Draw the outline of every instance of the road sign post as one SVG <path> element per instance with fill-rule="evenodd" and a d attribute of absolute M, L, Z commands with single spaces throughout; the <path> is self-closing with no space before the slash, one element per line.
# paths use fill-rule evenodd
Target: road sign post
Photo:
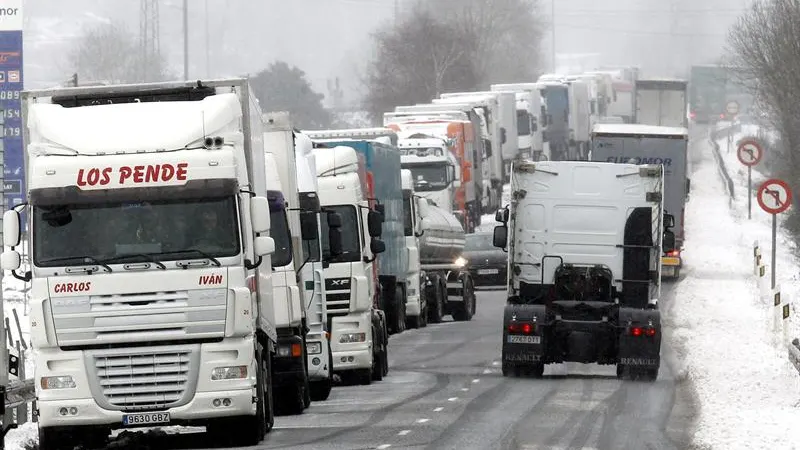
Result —
<path fill-rule="evenodd" d="M 792 198 L 792 192 L 790 187 L 785 181 L 778 179 L 769 179 L 762 184 L 758 190 L 757 195 L 757 200 L 761 208 L 766 212 L 772 215 L 772 238 L 771 261 L 771 289 L 775 289 L 776 285 L 776 255 L 777 215 L 785 211 L 791 206 Z"/>
<path fill-rule="evenodd" d="M 737 156 L 740 162 L 748 168 L 748 187 L 747 191 L 748 209 L 748 219 L 751 219 L 752 203 L 752 167 L 758 164 L 761 160 L 763 156 L 763 148 L 757 140 L 751 139 L 747 139 L 740 143 L 737 149 Z"/>

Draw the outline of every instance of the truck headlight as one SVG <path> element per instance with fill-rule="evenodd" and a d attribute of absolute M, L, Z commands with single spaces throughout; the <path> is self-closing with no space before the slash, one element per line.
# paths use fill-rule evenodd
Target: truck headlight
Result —
<path fill-rule="evenodd" d="M 49 377 L 42 377 L 40 381 L 41 388 L 45 390 L 52 389 L 60 389 L 75 388 L 76 384 L 71 376 L 53 376 Z"/>
<path fill-rule="evenodd" d="M 306 350 L 308 354 L 321 354 L 322 352 L 322 346 L 320 342 L 308 342 L 306 345 Z"/>
<path fill-rule="evenodd" d="M 231 366 L 227 367 L 217 367 L 212 370 L 211 379 L 216 380 L 242 379 L 247 377 L 247 366 Z"/>
<path fill-rule="evenodd" d="M 468 262 L 466 259 L 460 256 L 455 260 L 454 264 L 458 267 L 465 267 Z"/>
<path fill-rule="evenodd" d="M 357 343 L 366 341 L 366 333 L 346 333 L 341 335 L 339 342 L 342 343 Z"/>

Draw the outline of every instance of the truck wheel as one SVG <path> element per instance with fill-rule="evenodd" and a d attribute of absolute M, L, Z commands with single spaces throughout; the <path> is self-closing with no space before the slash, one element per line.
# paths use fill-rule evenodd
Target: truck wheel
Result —
<path fill-rule="evenodd" d="M 38 449 L 45 450 L 71 449 L 77 446 L 88 449 L 104 448 L 108 440 L 109 432 L 108 430 L 88 426 L 84 427 L 70 427 L 65 429 L 60 427 L 46 428 L 39 427 L 38 431 L 39 439 Z"/>
<path fill-rule="evenodd" d="M 658 377 L 659 369 L 657 368 L 647 368 L 649 369 L 644 369 L 642 376 L 645 380 L 645 381 L 654 382 L 656 381 Z"/>
<path fill-rule="evenodd" d="M 469 279 L 463 282 L 464 286 L 464 292 L 465 292 L 463 300 L 454 310 L 452 314 L 454 320 L 459 321 L 470 321 L 474 314 L 475 306 L 475 295 L 471 280 Z"/>
<path fill-rule="evenodd" d="M 310 394 L 312 401 L 324 401 L 328 399 L 332 390 L 332 380 L 330 376 L 328 379 L 310 382 Z"/>
<path fill-rule="evenodd" d="M 432 276 L 432 287 L 426 288 L 430 295 L 426 294 L 426 298 L 429 300 L 427 305 L 428 315 L 428 321 L 434 324 L 441 323 L 443 315 L 443 307 L 440 278 L 436 275 Z"/>
<path fill-rule="evenodd" d="M 371 371 L 371 375 L 372 381 L 382 381 L 384 374 L 383 368 L 384 350 L 383 352 L 384 345 L 381 345 L 377 353 L 373 355 L 373 363 Z"/>
<path fill-rule="evenodd" d="M 546 366 L 542 363 L 534 363 L 533 365 L 528 367 L 527 372 L 527 374 L 535 378 L 542 378 L 543 376 L 544 370 L 544 366 Z"/>
<path fill-rule="evenodd" d="M 362 369 L 358 370 L 356 374 L 359 384 L 364 385 L 370 385 L 372 382 L 372 368 L 368 369 Z"/>
<path fill-rule="evenodd" d="M 303 391 L 304 395 L 303 401 L 304 405 L 304 409 L 306 409 L 310 406 L 312 399 L 311 400 L 310 389 L 310 383 L 308 378 L 307 375 L 304 381 Z"/>
<path fill-rule="evenodd" d="M 417 316 L 407 316 L 407 328 L 410 329 L 416 329 L 421 328 L 422 324 L 421 325 L 422 319 L 422 312 Z"/>
<path fill-rule="evenodd" d="M 397 287 L 395 290 L 394 301 L 396 308 L 396 316 L 395 320 L 397 333 L 402 333 L 406 328 L 405 300 L 403 293 L 401 288 Z"/>
<path fill-rule="evenodd" d="M 387 342 L 384 346 L 383 356 L 382 361 L 382 370 L 384 378 L 388 374 L 389 370 L 388 353 L 388 344 Z"/>

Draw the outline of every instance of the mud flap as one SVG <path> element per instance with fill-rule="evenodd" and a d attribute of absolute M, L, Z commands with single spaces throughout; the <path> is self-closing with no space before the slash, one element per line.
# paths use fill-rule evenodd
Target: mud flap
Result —
<path fill-rule="evenodd" d="M 546 321 L 546 307 L 542 305 L 507 305 L 504 310 L 502 354 L 502 362 L 504 366 L 508 365 L 514 367 L 531 366 L 546 363 L 545 359 L 547 340 L 545 325 Z M 516 323 L 525 323 L 535 325 L 535 331 L 529 336 L 522 336 L 532 342 L 510 342 L 521 336 L 512 336 L 509 333 L 509 326 Z"/>
<path fill-rule="evenodd" d="M 644 310 L 628 308 L 619 308 L 619 324 L 620 330 L 618 352 L 618 364 L 637 369 L 657 369 L 660 365 L 661 330 L 660 315 L 659 311 L 654 309 Z"/>

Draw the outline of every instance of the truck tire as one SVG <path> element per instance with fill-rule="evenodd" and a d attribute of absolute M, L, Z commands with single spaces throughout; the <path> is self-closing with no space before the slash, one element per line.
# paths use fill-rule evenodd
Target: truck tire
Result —
<path fill-rule="evenodd" d="M 405 300 L 402 289 L 399 286 L 395 288 L 394 297 L 395 311 L 395 323 L 394 325 L 396 333 L 402 333 L 406 328 Z"/>
<path fill-rule="evenodd" d="M 332 381 L 331 377 L 324 380 L 314 381 L 310 382 L 310 394 L 312 401 L 324 401 L 328 399 L 332 390 Z"/>
<path fill-rule="evenodd" d="M 307 375 L 306 371 L 306 376 L 304 380 L 304 385 L 303 390 L 304 396 L 303 401 L 304 405 L 304 409 L 306 409 L 310 406 L 312 399 L 311 400 L 310 389 L 310 382 Z"/>
<path fill-rule="evenodd" d="M 459 303 L 454 309 L 452 313 L 453 319 L 457 321 L 470 321 L 473 317 L 476 304 L 474 291 L 471 279 L 464 280 L 464 295 L 463 302 Z"/>
<path fill-rule="evenodd" d="M 410 329 L 418 329 L 422 327 L 422 322 L 423 312 L 420 312 L 420 315 L 416 316 L 407 316 L 407 328 Z"/>
<path fill-rule="evenodd" d="M 385 357 L 385 344 L 381 342 L 379 346 L 377 351 L 373 355 L 373 362 L 371 371 L 371 375 L 372 381 L 381 381 L 384 375 L 383 366 L 384 368 L 383 360 Z M 377 332 L 373 334 L 377 336 Z"/>
<path fill-rule="evenodd" d="M 356 376 L 359 384 L 364 385 L 370 385 L 372 382 L 372 368 L 367 369 L 361 369 L 356 371 Z"/>
<path fill-rule="evenodd" d="M 437 324 L 442 322 L 442 318 L 444 314 L 441 290 L 441 281 L 439 275 L 431 275 L 431 286 L 426 286 L 426 294 L 428 314 L 428 320 L 430 323 Z"/>
<path fill-rule="evenodd" d="M 284 389 L 276 398 L 278 401 L 278 412 L 281 416 L 302 414 L 305 408 L 305 382 L 298 382 L 291 388 Z"/>
<path fill-rule="evenodd" d="M 39 443 L 38 448 L 42 450 L 53 450 L 72 449 L 77 446 L 88 449 L 105 448 L 110 432 L 104 429 L 88 426 L 82 427 L 70 427 L 66 428 L 58 427 L 49 427 L 45 428 L 39 427 L 38 431 L 39 439 Z"/>

